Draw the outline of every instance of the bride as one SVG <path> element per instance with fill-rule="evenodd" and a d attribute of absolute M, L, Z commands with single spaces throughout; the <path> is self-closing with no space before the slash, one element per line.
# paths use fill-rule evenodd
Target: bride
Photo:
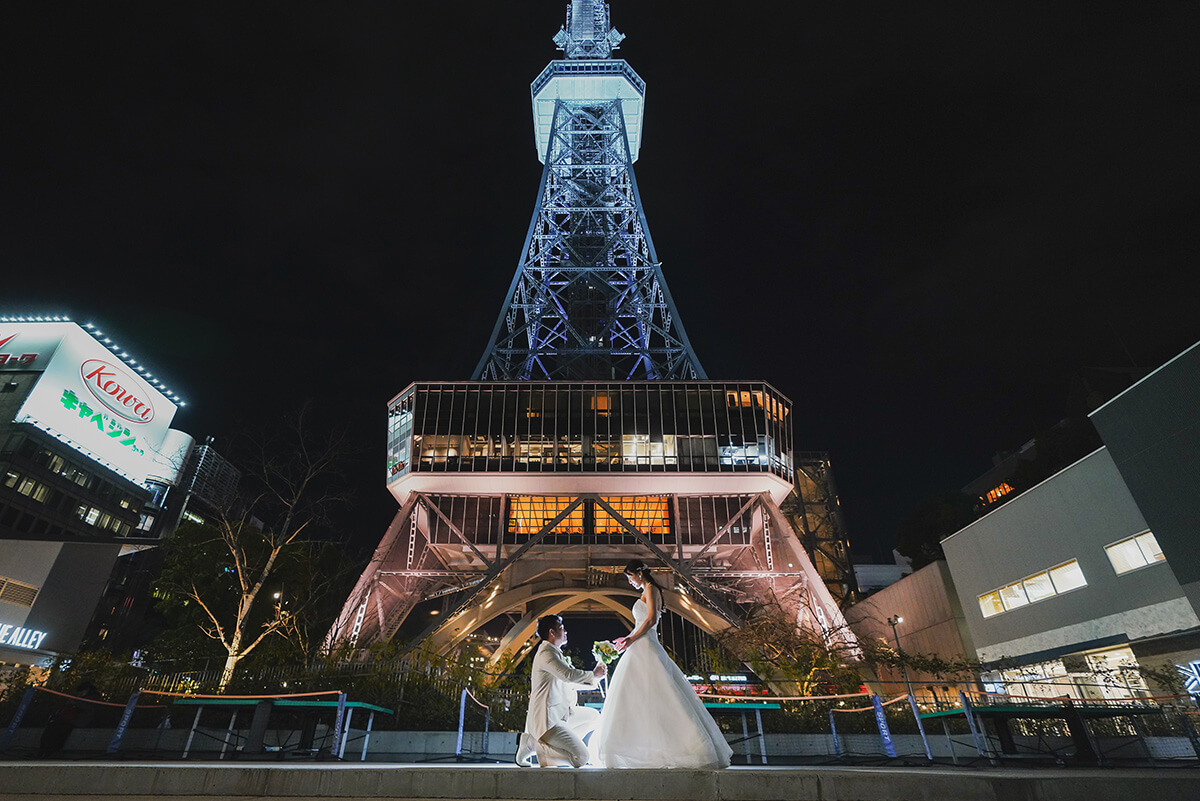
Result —
<path fill-rule="evenodd" d="M 640 560 L 632 560 L 624 570 L 632 586 L 643 592 L 633 608 L 635 627 L 627 636 L 616 639 L 613 644 L 624 653 L 615 670 L 595 735 L 597 758 L 606 768 L 678 768 L 713 769 L 729 767 L 732 752 L 719 729 L 690 684 L 659 642 L 657 626 L 663 603 L 662 589 L 655 581 L 648 567 Z"/>

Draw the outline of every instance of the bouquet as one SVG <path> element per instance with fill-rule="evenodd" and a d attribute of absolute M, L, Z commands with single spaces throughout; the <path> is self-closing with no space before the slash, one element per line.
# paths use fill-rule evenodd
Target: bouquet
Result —
<path fill-rule="evenodd" d="M 606 665 L 608 665 L 617 659 L 620 655 L 613 642 L 609 641 L 598 641 L 593 644 L 592 652 L 595 658 Z"/>
<path fill-rule="evenodd" d="M 597 661 L 608 665 L 619 658 L 620 654 L 612 641 L 596 641 L 593 645 L 592 652 Z M 605 688 L 606 678 L 602 678 L 599 683 L 599 688 L 603 697 L 607 697 Z"/>

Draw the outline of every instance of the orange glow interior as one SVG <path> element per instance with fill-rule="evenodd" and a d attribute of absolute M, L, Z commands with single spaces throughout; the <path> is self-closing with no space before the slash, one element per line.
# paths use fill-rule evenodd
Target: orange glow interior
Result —
<path fill-rule="evenodd" d="M 781 422 L 789 411 L 786 406 L 770 396 L 764 397 L 764 393 L 760 391 L 742 391 L 740 392 L 727 392 L 727 404 L 731 407 L 756 408 L 764 409 L 770 418 Z"/>
<path fill-rule="evenodd" d="M 569 496 L 509 496 L 508 527 L 510 532 L 523 537 L 533 536 L 576 499 Z M 603 500 L 641 532 L 648 535 L 666 535 L 669 531 L 668 505 L 666 496 L 602 496 Z M 567 534 L 583 534 L 585 525 L 585 503 L 576 507 L 553 528 L 552 533 Z M 597 503 L 594 512 L 594 534 L 620 534 L 625 532 L 624 526 Z"/>
<path fill-rule="evenodd" d="M 669 531 L 669 522 L 666 496 L 602 496 L 603 500 L 607 503 L 621 516 L 631 523 L 642 533 L 663 535 Z M 595 522 L 596 533 L 620 533 L 624 531 L 624 527 L 606 511 L 598 505 L 596 509 Z"/>

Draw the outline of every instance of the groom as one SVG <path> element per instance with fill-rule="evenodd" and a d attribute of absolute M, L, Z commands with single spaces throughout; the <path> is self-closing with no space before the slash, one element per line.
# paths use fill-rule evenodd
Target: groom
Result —
<path fill-rule="evenodd" d="M 539 766 L 569 765 L 580 768 L 588 761 L 588 750 L 582 739 L 595 728 L 599 714 L 597 710 L 578 706 L 575 685 L 593 686 L 608 670 L 600 661 L 592 671 L 575 669 L 568 664 L 560 649 L 567 643 L 567 632 L 559 615 L 547 615 L 539 618 L 537 633 L 543 641 L 534 657 L 531 673 L 531 694 L 524 733 L 520 735 L 516 762 L 523 766 L 529 766 L 531 757 L 536 753 Z"/>

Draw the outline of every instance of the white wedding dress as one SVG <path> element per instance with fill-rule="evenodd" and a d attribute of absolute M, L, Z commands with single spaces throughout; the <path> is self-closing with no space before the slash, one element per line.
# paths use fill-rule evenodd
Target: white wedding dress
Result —
<path fill-rule="evenodd" d="M 597 745 L 594 752 L 599 763 L 608 768 L 673 768 L 716 769 L 729 767 L 732 750 L 690 683 L 659 643 L 656 620 L 654 625 L 626 649 L 615 666 L 598 726 L 594 736 Z M 647 618 L 647 604 L 640 598 L 633 607 L 635 627 Z"/>

